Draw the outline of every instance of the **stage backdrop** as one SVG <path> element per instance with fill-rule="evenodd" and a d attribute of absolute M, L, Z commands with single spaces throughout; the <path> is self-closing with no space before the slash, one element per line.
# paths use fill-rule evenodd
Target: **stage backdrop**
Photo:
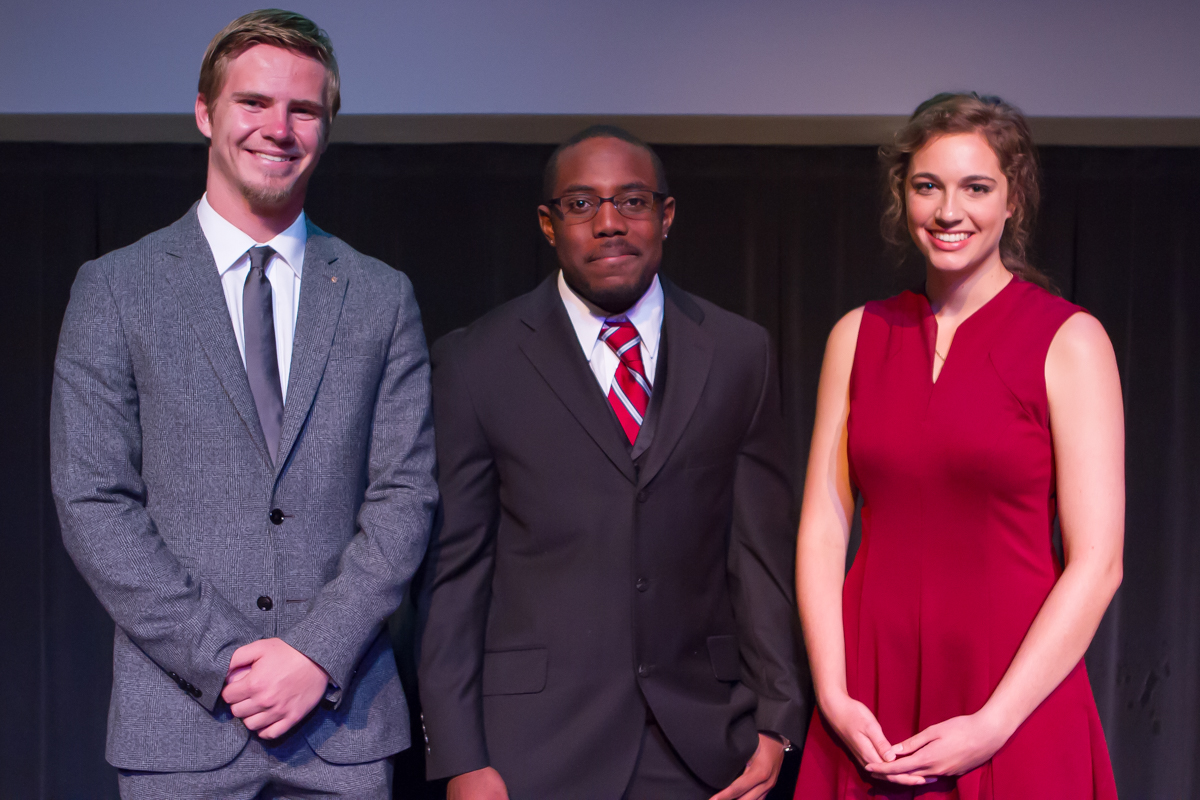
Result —
<path fill-rule="evenodd" d="M 1087 656 L 1091 677 L 1123 799 L 1200 797 L 1200 624 L 1200 261 L 1194 237 L 1200 215 L 1200 149 L 1044 149 L 1045 198 L 1035 254 L 1067 297 L 1096 313 L 1113 339 L 1123 378 L 1128 436 L 1125 581 Z M 47 416 L 53 357 L 69 287 L 80 264 L 177 219 L 202 193 L 206 151 L 191 145 L 62 145 L 0 143 L 1 325 L 5 354 L 0 387 L 0 492 L 5 522 L 0 574 L 0 709 L 0 796 L 27 798 L 115 798 L 115 776 L 102 757 L 111 674 L 111 623 L 63 551 L 48 480 Z M 874 149 L 675 146 L 660 148 L 679 208 L 663 271 L 685 288 L 765 325 L 775 339 L 795 464 L 805 459 L 824 340 L 834 321 L 851 307 L 919 283 L 919 269 L 896 266 L 878 236 L 878 180 Z M 520 145 L 332 146 L 311 185 L 309 212 L 315 223 L 408 273 L 416 289 L 431 340 L 534 286 L 555 264 L 535 225 L 541 172 L 549 147 Z M 420 778 L 420 752 L 408 752 L 397 765 L 397 797 L 437 796 Z M 404 651 L 406 624 L 399 616 L 392 627 Z M 794 780 L 794 756 L 781 784 Z M 774 796 L 791 797 L 783 784 Z"/>

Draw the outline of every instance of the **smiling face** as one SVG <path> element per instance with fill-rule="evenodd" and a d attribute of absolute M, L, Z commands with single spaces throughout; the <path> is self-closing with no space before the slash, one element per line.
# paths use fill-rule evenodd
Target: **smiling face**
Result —
<path fill-rule="evenodd" d="M 272 45 L 258 44 L 249 48 L 228 63 L 220 93 L 211 102 L 199 95 L 196 105 L 197 126 L 210 141 L 207 187 L 210 203 L 219 213 L 245 230 L 240 218 L 244 216 L 284 220 L 285 227 L 301 212 L 308 181 L 326 145 L 326 67 L 316 59 Z"/>
<path fill-rule="evenodd" d="M 930 268 L 946 272 L 973 272 L 978 268 L 1000 265 L 1000 242 L 1006 221 L 1013 213 L 1008 198 L 1008 183 L 997 156 L 981 133 L 943 134 L 931 140 L 912 155 L 905 188 L 905 199 L 909 232 Z"/>
<path fill-rule="evenodd" d="M 663 240 L 673 221 L 674 199 L 668 197 L 654 213 L 646 218 L 630 219 L 622 216 L 610 202 L 602 203 L 593 219 L 574 224 L 565 221 L 558 210 L 545 205 L 539 207 L 540 224 L 547 240 L 555 249 L 567 284 L 579 295 L 611 314 L 623 313 L 648 290 L 661 263 Z M 616 138 L 598 137 L 582 141 L 562 151 L 558 157 L 553 198 L 576 192 L 608 197 L 632 190 L 659 190 L 650 153 L 636 145 Z"/>

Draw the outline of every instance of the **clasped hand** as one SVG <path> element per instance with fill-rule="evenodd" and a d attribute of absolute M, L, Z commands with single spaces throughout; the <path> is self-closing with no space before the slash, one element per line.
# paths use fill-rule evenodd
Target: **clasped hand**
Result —
<path fill-rule="evenodd" d="M 832 702 L 829 709 L 823 709 L 826 718 L 864 769 L 874 777 L 903 785 L 925 785 L 940 777 L 961 775 L 988 761 L 1008 738 L 999 725 L 982 713 L 960 716 L 932 725 L 913 736 L 895 745 L 889 743 L 875 717 L 865 705 L 846 695 Z"/>
<path fill-rule="evenodd" d="M 233 714 L 262 739 L 274 739 L 286 733 L 310 712 L 323 697 L 330 680 L 328 674 L 316 663 L 280 639 L 272 638 L 256 641 L 238 648 L 233 654 L 221 696 L 229 704 Z"/>

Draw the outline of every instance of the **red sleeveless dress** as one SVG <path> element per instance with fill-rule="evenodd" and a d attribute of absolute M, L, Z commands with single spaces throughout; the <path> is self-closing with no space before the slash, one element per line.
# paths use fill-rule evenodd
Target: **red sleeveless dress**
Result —
<path fill-rule="evenodd" d="M 874 712 L 889 742 L 896 743 L 939 721 L 980 710 L 1000 681 L 1062 569 L 1050 539 L 1056 510 L 1054 468 L 1044 371 L 1049 344 L 1062 324 L 1080 308 L 1016 277 L 1002 291 L 959 326 L 936 383 L 931 381 L 937 325 L 925 296 L 910 292 L 865 306 L 849 386 L 848 449 L 852 481 L 863 495 L 862 542 L 844 584 L 843 613 L 849 694 Z M 881 797 L 1004 800 L 1117 798 L 1112 770 L 1086 670 L 1081 661 L 988 763 L 956 779 L 949 778 L 916 790 L 867 778 L 817 711 L 806 741 L 795 797 L 799 800 Z"/>

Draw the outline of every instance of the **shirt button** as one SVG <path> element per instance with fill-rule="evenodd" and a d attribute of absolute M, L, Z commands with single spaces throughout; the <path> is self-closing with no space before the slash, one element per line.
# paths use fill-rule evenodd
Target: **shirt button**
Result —
<path fill-rule="evenodd" d="M 281 525 L 284 518 L 284 514 L 281 509 L 275 508 L 270 511 L 269 518 L 274 525 Z"/>
<path fill-rule="evenodd" d="M 648 587 L 648 581 L 643 578 L 638 578 L 635 584 L 636 589 L 640 592 L 645 592 Z"/>
<path fill-rule="evenodd" d="M 268 611 L 273 608 L 273 600 L 268 596 L 260 596 L 257 600 L 257 605 L 261 610 Z"/>

